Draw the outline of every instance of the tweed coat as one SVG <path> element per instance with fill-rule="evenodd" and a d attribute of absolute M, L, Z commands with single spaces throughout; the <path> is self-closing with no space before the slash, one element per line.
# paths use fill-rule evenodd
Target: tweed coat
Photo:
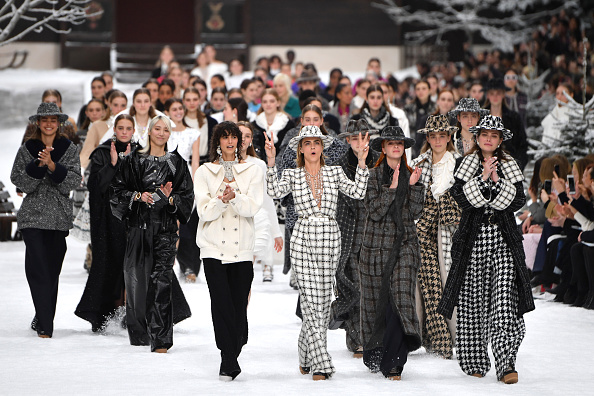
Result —
<path fill-rule="evenodd" d="M 350 308 L 360 301 L 360 287 L 358 279 L 358 269 L 348 267 L 351 255 L 358 255 L 365 225 L 366 215 L 365 206 L 362 200 L 353 199 L 340 192 L 338 199 L 336 218 L 341 234 L 341 252 L 336 274 L 336 299 L 333 303 L 331 315 L 335 318 L 349 312 Z M 334 165 L 341 166 L 348 178 L 354 181 L 358 159 L 351 148 Z M 368 168 L 373 166 L 379 157 L 378 153 L 372 150 L 368 154 L 366 162 Z"/>
<path fill-rule="evenodd" d="M 460 218 L 461 212 L 456 202 L 448 191 L 441 196 L 438 203 L 439 213 L 438 217 L 440 229 L 440 237 L 444 254 L 444 266 L 448 272 L 451 265 L 451 251 L 452 239 L 456 229 Z M 432 150 L 429 149 L 411 162 L 411 168 L 417 166 L 422 169 L 420 180 L 424 185 L 426 190 L 430 188 L 432 181 Z M 419 233 L 421 231 L 423 218 L 421 218 L 417 224 L 417 229 Z M 453 152 L 454 158 L 458 159 L 462 156 L 456 152 Z"/>
<path fill-rule="evenodd" d="M 415 292 L 417 281 L 417 273 L 421 262 L 419 246 L 414 220 L 418 219 L 422 211 L 425 193 L 425 187 L 419 182 L 413 186 L 409 186 L 410 173 L 406 167 L 401 167 L 399 185 L 406 184 L 404 189 L 390 189 L 388 185 L 383 184 L 383 173 L 387 167 L 384 162 L 371 170 L 365 202 L 367 216 L 360 254 L 359 269 L 361 280 L 361 340 L 365 350 L 370 350 L 381 347 L 385 328 L 384 315 L 388 302 L 400 319 L 409 351 L 417 350 L 421 345 L 421 335 L 418 317 L 416 313 Z M 391 262 L 391 254 L 399 239 L 402 243 L 395 261 Z M 395 208 L 394 204 L 397 199 L 397 191 L 404 195 L 402 208 Z M 397 234 L 397 229 L 403 230 L 402 235 Z M 397 213 L 397 217 L 393 218 L 393 213 Z"/>
<path fill-rule="evenodd" d="M 484 213 L 488 206 L 494 209 L 495 220 L 501 231 L 503 238 L 509 247 L 512 253 L 516 275 L 516 286 L 518 294 L 518 317 L 535 309 L 530 283 L 530 277 L 526 266 L 521 234 L 517 228 L 514 213 L 522 208 L 526 201 L 523 185 L 523 175 L 518 165 L 512 157 L 506 154 L 506 161 L 502 161 L 498 167 L 498 173 L 500 180 L 496 189 L 487 192 L 481 182 L 482 165 L 476 152 L 457 160 L 455 175 L 455 183 L 450 192 L 462 210 L 462 214 L 460 224 L 454 236 L 452 251 L 452 266 L 444 289 L 444 293 L 438 307 L 438 312 L 451 319 L 454 308 L 458 303 L 458 298 L 470 259 L 473 246 L 469 241 L 474 241 L 479 233 L 481 225 L 484 221 Z"/>

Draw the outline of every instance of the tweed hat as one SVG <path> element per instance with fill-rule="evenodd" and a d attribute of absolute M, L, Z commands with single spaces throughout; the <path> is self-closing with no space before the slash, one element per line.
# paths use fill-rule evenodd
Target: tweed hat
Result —
<path fill-rule="evenodd" d="M 366 120 L 362 119 L 358 120 L 349 120 L 345 131 L 337 136 L 339 138 L 344 138 L 358 135 L 360 132 L 363 137 L 367 132 L 371 135 L 380 132 L 376 129 L 372 129 L 369 125 Z"/>
<path fill-rule="evenodd" d="M 372 139 L 370 143 L 370 147 L 377 152 L 381 152 L 382 148 L 382 142 L 385 140 L 400 140 L 404 142 L 405 149 L 410 148 L 415 142 L 415 140 L 411 138 L 405 136 L 403 130 L 398 126 L 387 126 L 382 129 L 379 137 Z"/>
<path fill-rule="evenodd" d="M 508 91 L 512 90 L 509 87 L 505 86 L 504 82 L 502 78 L 493 78 L 488 81 L 483 87 L 482 91 L 484 92 L 488 92 L 490 90 L 497 90 Z"/>
<path fill-rule="evenodd" d="M 304 70 L 300 76 L 301 77 L 297 78 L 296 82 L 299 83 L 307 81 L 314 81 L 318 82 L 321 80 L 313 70 Z"/>
<path fill-rule="evenodd" d="M 329 146 L 332 143 L 333 139 L 331 136 L 325 135 L 321 132 L 320 128 L 312 125 L 313 126 L 303 126 L 300 131 L 299 134 L 291 139 L 287 146 L 296 152 L 300 141 L 305 138 L 320 138 L 325 148 Z"/>
<path fill-rule="evenodd" d="M 61 113 L 61 112 L 56 104 L 51 102 L 46 103 L 44 102 L 39 105 L 37 110 L 37 114 L 33 115 L 29 117 L 29 123 L 35 123 L 40 117 L 49 116 L 57 116 L 59 123 L 64 123 L 69 117 L 65 114 Z"/>
<path fill-rule="evenodd" d="M 452 126 L 450 125 L 448 116 L 439 114 L 441 115 L 432 115 L 428 116 L 426 123 L 425 128 L 417 130 L 418 133 L 427 134 L 433 132 L 437 132 L 444 131 L 450 134 L 456 132 L 458 129 L 458 127 Z"/>
<path fill-rule="evenodd" d="M 479 103 L 476 99 L 472 98 L 461 98 L 456 108 L 448 112 L 448 116 L 453 117 L 457 117 L 460 113 L 465 112 L 478 113 L 480 118 L 488 114 L 489 114 L 489 110 L 481 108 Z"/>
<path fill-rule="evenodd" d="M 508 140 L 512 138 L 513 134 L 510 130 L 505 128 L 501 118 L 491 115 L 487 115 L 481 119 L 478 125 L 473 127 L 469 127 L 469 131 L 475 135 L 479 133 L 483 130 L 496 130 L 501 132 L 504 141 Z"/>

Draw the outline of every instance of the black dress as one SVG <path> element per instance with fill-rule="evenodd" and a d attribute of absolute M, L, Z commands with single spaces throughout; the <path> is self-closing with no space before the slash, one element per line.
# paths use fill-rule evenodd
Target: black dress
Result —
<path fill-rule="evenodd" d="M 164 156 L 156 157 L 141 153 L 137 150 L 124 160 L 112 184 L 111 203 L 112 212 L 118 219 L 127 221 L 127 243 L 124 261 L 124 277 L 126 289 L 126 316 L 131 345 L 151 345 L 151 350 L 169 348 L 173 345 L 173 324 L 189 317 L 191 313 L 173 271 L 178 235 L 177 219 L 182 223 L 188 222 L 194 200 L 193 185 L 189 169 L 185 160 L 176 152 L 167 152 Z M 146 191 L 156 192 L 155 203 L 151 206 L 134 198 L 137 193 Z M 172 181 L 173 206 L 158 187 Z"/>
<path fill-rule="evenodd" d="M 96 147 L 90 157 L 90 172 L 87 185 L 89 192 L 89 201 L 91 221 L 91 242 L 94 249 L 93 262 L 82 297 L 75 311 L 76 315 L 90 322 L 94 332 L 99 330 L 123 303 L 124 290 L 123 271 L 123 262 L 126 245 L 126 232 L 124 223 L 112 215 L 109 202 L 109 188 L 122 162 L 123 154 L 127 148 L 128 143 L 116 142 L 116 149 L 119 155 L 118 160 L 114 167 L 111 163 L 111 139 Z M 136 148 L 134 143 L 131 148 Z"/>

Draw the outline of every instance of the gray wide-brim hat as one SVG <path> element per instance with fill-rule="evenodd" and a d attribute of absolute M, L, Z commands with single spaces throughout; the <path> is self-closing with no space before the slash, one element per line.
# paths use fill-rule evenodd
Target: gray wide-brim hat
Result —
<path fill-rule="evenodd" d="M 300 131 L 299 134 L 291 139 L 287 146 L 296 152 L 300 141 L 305 138 L 317 138 L 321 139 L 324 148 L 327 148 L 332 143 L 333 139 L 331 136 L 325 135 L 322 133 L 319 127 L 311 125 L 312 126 L 303 126 Z"/>
<path fill-rule="evenodd" d="M 451 126 L 449 122 L 448 116 L 439 114 L 441 115 L 432 115 L 428 116 L 425 127 L 426 128 L 420 129 L 416 132 L 420 133 L 425 134 L 443 131 L 451 134 L 457 131 L 459 127 Z"/>
<path fill-rule="evenodd" d="M 362 119 L 358 120 L 349 120 L 345 131 L 337 136 L 337 138 L 344 138 L 354 136 L 358 136 L 360 132 L 362 136 L 365 136 L 367 132 L 371 135 L 380 132 L 376 129 L 372 129 L 369 125 L 366 120 Z"/>
<path fill-rule="evenodd" d="M 452 111 L 448 112 L 448 116 L 456 118 L 461 112 L 467 112 L 478 113 L 480 117 L 486 116 L 489 112 L 489 110 L 481 108 L 479 103 L 476 99 L 472 98 L 461 98 L 457 106 Z"/>
<path fill-rule="evenodd" d="M 504 141 L 512 139 L 513 134 L 510 130 L 505 128 L 501 118 L 491 115 L 487 115 L 481 119 L 478 125 L 473 127 L 468 128 L 470 132 L 476 135 L 483 130 L 496 130 L 501 132 Z"/>
<path fill-rule="evenodd" d="M 316 73 L 311 70 L 304 70 L 300 76 L 300 77 L 296 79 L 296 83 L 298 83 L 308 81 L 314 81 L 319 83 L 320 79 Z"/>
<path fill-rule="evenodd" d="M 49 116 L 57 116 L 59 123 L 64 123 L 68 119 L 67 115 L 62 113 L 56 104 L 51 102 L 46 103 L 44 102 L 39 105 L 37 110 L 37 114 L 33 115 L 29 117 L 29 123 L 36 123 L 40 117 Z"/>
<path fill-rule="evenodd" d="M 403 130 L 398 126 L 387 126 L 382 129 L 379 137 L 372 139 L 370 143 L 370 147 L 374 150 L 378 152 L 382 152 L 382 142 L 385 140 L 399 140 L 404 142 L 405 149 L 412 147 L 415 143 L 415 139 L 410 138 L 405 136 Z"/>

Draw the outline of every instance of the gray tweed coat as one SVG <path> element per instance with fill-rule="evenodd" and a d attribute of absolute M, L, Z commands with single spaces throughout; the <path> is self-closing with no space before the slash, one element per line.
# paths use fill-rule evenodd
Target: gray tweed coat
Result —
<path fill-rule="evenodd" d="M 371 169 L 365 201 L 367 217 L 360 255 L 359 268 L 361 283 L 361 340 L 365 350 L 370 350 L 381 346 L 385 329 L 385 318 L 386 304 L 390 303 L 394 312 L 400 318 L 409 351 L 417 350 L 421 345 L 421 335 L 419 323 L 415 308 L 415 293 L 418 269 L 421 261 L 419 245 L 414 221 L 421 216 L 426 191 L 421 182 L 409 187 L 410 172 L 404 166 L 400 169 L 399 185 L 405 188 L 391 189 L 383 183 L 383 172 L 387 172 L 385 162 L 378 167 Z M 397 201 L 403 202 L 401 207 L 394 207 Z"/>

